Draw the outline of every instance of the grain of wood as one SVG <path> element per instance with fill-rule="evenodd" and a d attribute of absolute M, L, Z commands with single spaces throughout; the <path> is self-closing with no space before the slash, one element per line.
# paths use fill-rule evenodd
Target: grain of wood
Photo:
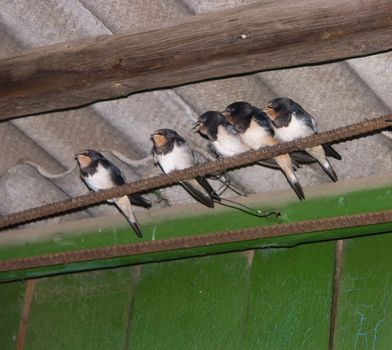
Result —
<path fill-rule="evenodd" d="M 327 3 L 304 0 L 293 2 L 287 0 L 255 4 L 239 8 L 189 18 L 166 27 L 149 28 L 143 31 L 111 36 L 103 36 L 36 49 L 21 56 L 0 61 L 0 104 L 2 108 L 1 119 L 80 105 L 103 99 L 125 96 L 133 92 L 187 83 L 215 77 L 331 60 L 383 51 L 392 48 L 392 26 L 389 14 L 392 9 L 392 3 L 387 0 L 370 0 L 359 2 L 334 0 Z"/>

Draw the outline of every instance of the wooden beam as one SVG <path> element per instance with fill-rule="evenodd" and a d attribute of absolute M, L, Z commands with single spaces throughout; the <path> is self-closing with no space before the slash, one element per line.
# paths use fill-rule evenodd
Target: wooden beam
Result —
<path fill-rule="evenodd" d="M 99 100 L 125 96 L 134 92 L 171 86 L 237 74 L 335 60 L 389 50 L 392 46 L 392 2 L 388 0 L 296 0 L 273 0 L 234 9 L 192 17 L 165 27 L 155 27 L 129 33 L 89 38 L 35 49 L 18 56 L 0 61 L 0 119 L 4 119 L 83 105 Z"/>

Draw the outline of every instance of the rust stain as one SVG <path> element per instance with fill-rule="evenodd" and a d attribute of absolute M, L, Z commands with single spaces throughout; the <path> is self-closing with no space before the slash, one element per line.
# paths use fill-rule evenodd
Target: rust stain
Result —
<path fill-rule="evenodd" d="M 333 284 L 333 290 L 331 308 L 330 329 L 329 340 L 329 344 L 328 349 L 333 350 L 334 348 L 335 333 L 336 327 L 337 318 L 338 310 L 338 302 L 342 273 L 343 266 L 344 246 L 344 240 L 337 240 L 335 248 L 335 270 Z"/>
<path fill-rule="evenodd" d="M 250 269 L 252 267 L 254 258 L 255 250 L 250 250 L 246 252 L 247 260 L 247 268 Z"/>
<path fill-rule="evenodd" d="M 30 312 L 37 281 L 36 279 L 30 279 L 32 280 L 27 280 L 23 306 L 22 311 L 22 316 L 19 325 L 19 329 L 18 333 L 16 350 L 23 350 L 25 347 L 25 343 L 28 325 L 29 315 L 30 317 Z"/>

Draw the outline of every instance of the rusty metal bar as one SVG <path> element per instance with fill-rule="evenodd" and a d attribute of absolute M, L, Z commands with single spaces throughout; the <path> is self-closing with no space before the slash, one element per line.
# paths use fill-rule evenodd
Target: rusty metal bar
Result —
<path fill-rule="evenodd" d="M 392 119 L 392 115 L 391 114 L 375 118 L 346 126 L 323 132 L 315 135 L 270 147 L 266 147 L 256 151 L 252 150 L 233 157 L 208 162 L 179 171 L 174 172 L 169 175 L 161 175 L 145 179 L 107 190 L 76 197 L 7 215 L 0 219 L 0 229 L 3 228 L 39 219 L 77 209 L 84 208 L 90 205 L 99 203 L 111 198 L 118 197 L 131 193 L 147 191 L 173 184 L 179 181 L 209 174 L 216 174 L 228 169 L 250 164 L 260 160 L 269 158 L 325 143 L 330 143 L 344 140 L 356 137 L 387 128 L 392 124 L 386 120 Z"/>
<path fill-rule="evenodd" d="M 392 222 L 392 210 L 322 219 L 282 224 L 275 224 L 270 226 L 251 228 L 200 235 L 189 237 L 179 237 L 154 241 L 149 241 L 138 243 L 134 243 L 108 247 L 88 249 L 77 251 L 58 253 L 0 261 L 0 272 L 35 268 L 40 267 L 90 261 L 111 258 L 133 255 L 145 254 L 162 252 L 187 248 L 192 248 L 244 241 L 248 241 L 274 237 L 347 228 L 386 223 Z"/>

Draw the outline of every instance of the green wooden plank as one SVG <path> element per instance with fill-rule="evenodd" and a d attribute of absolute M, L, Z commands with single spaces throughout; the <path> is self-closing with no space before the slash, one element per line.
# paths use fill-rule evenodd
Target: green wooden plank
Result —
<path fill-rule="evenodd" d="M 157 217 L 143 225 L 145 236 L 144 240 L 159 239 L 181 236 L 192 236 L 197 234 L 250 227 L 270 225 L 279 222 L 293 222 L 310 219 L 314 219 L 388 209 L 392 209 L 392 191 L 389 186 L 381 188 L 310 199 L 301 202 L 277 203 L 269 205 L 263 204 L 261 208 L 269 208 L 278 206 L 282 213 L 280 219 L 266 218 L 260 219 L 234 210 L 182 211 L 181 214 L 172 216 L 168 219 L 168 215 Z M 47 267 L 30 270 L 0 272 L 0 281 L 6 281 L 53 274 L 99 268 L 120 266 L 131 264 L 200 255 L 260 247 L 275 246 L 293 246 L 300 243 L 351 237 L 357 235 L 387 232 L 392 231 L 392 223 L 380 225 L 371 225 L 358 228 L 318 232 L 301 235 L 295 235 L 226 244 L 197 248 L 177 250 L 156 254 L 144 254 L 133 256 Z M 20 240 L 18 244 L 2 244 L 0 239 L 0 260 L 44 254 L 105 246 L 138 241 L 134 234 L 128 228 L 111 226 L 97 232 L 78 230 L 71 232 L 56 232 L 42 240 L 28 240 Z M 260 207 L 259 203 L 254 203 L 254 207 Z"/>
<path fill-rule="evenodd" d="M 35 290 L 27 332 L 26 349 L 71 349 L 92 350 L 123 349 L 127 341 L 129 322 L 129 312 L 131 305 L 134 286 L 134 268 L 121 268 L 114 270 L 104 270 L 96 272 L 71 274 L 39 280 Z"/>
<path fill-rule="evenodd" d="M 177 259 L 188 257 L 202 256 L 212 254 L 244 250 L 255 248 L 282 247 L 290 247 L 305 243 L 317 241 L 327 241 L 344 237 L 351 237 L 392 232 L 392 222 L 387 224 L 373 225 L 338 230 L 322 231 L 314 233 L 268 238 L 256 240 L 213 245 L 191 248 L 180 249 L 158 253 L 133 255 L 116 258 L 104 259 L 77 263 L 63 264 L 31 269 L 1 272 L 0 275 L 0 282 L 13 281 L 28 278 L 32 278 L 40 276 L 46 276 L 79 271 L 93 270 L 103 268 L 113 268 L 121 266 L 144 263 Z"/>
<path fill-rule="evenodd" d="M 332 294 L 332 284 L 334 272 L 334 242 L 326 242 L 324 243 L 308 244 L 288 249 L 270 249 L 256 251 L 253 261 L 250 278 L 250 288 L 248 312 L 245 327 L 245 337 L 244 344 L 240 349 L 328 349 L 328 343 Z"/>
<path fill-rule="evenodd" d="M 141 277 L 138 287 L 134 305 L 129 349 L 236 349 L 241 349 L 240 336 L 241 326 L 246 312 L 247 278 L 248 272 L 246 255 L 239 253 L 231 253 L 213 256 L 187 259 L 164 263 L 143 265 Z"/>
<path fill-rule="evenodd" d="M 25 284 L 24 282 L 15 282 L 9 283 L 0 284 L 0 350 L 13 350 L 16 348 L 17 338 L 20 320 L 22 313 L 23 302 L 24 298 Z"/>
<path fill-rule="evenodd" d="M 392 339 L 392 253 L 392 234 L 367 237 L 353 239 L 346 242 L 343 264 L 343 271 L 338 302 L 338 315 L 335 336 L 335 349 L 391 349 Z"/>

